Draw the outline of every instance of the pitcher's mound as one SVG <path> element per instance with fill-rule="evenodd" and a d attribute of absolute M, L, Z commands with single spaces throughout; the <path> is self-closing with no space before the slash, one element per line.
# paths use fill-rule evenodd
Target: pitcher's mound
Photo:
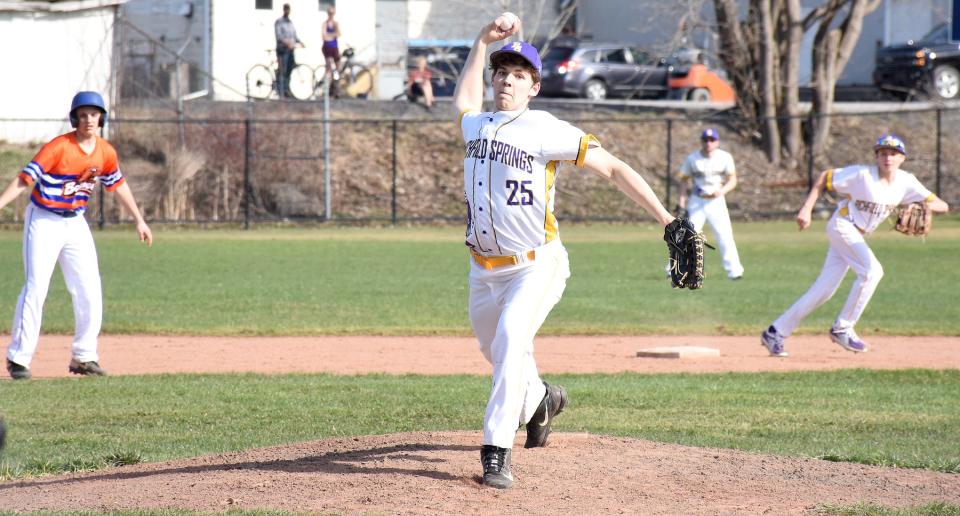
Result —
<path fill-rule="evenodd" d="M 524 449 L 522 429 L 513 450 L 514 488 L 502 491 L 480 485 L 479 432 L 412 433 L 325 440 L 174 461 L 114 468 L 93 472 L 0 483 L 4 509 L 15 511 L 71 511 L 174 508 L 208 512 L 239 508 L 331 513 L 471 514 L 481 512 L 504 514 L 696 514 L 780 514 L 813 511 L 818 504 L 851 504 L 863 502 L 899 507 L 942 501 L 960 504 L 960 476 L 919 470 L 874 467 L 804 458 L 774 456 L 721 449 L 707 449 L 588 434 L 552 433 L 547 448 Z"/>

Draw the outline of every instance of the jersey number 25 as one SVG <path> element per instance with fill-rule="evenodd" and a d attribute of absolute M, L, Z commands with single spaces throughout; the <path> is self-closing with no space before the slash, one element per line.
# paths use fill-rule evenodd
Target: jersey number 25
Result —
<path fill-rule="evenodd" d="M 533 193 L 529 188 L 533 181 L 525 180 L 521 181 L 513 180 L 506 180 L 506 188 L 510 191 L 507 200 L 507 205 L 515 206 L 519 205 L 526 206 L 533 204 Z M 518 191 L 520 195 L 518 200 Z"/>

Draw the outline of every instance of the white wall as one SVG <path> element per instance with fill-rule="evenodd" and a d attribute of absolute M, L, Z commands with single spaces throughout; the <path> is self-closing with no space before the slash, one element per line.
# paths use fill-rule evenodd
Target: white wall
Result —
<path fill-rule="evenodd" d="M 71 99 L 80 90 L 92 90 L 101 92 L 109 108 L 112 85 L 111 71 L 114 13 L 114 7 L 107 7 L 67 13 L 19 12 L 0 12 L 0 46 L 3 50 L 4 80 L 0 81 L 0 118 L 58 119 L 58 122 L 28 122 L 22 123 L 0 122 L 0 139 L 13 142 L 32 142 L 45 141 L 71 129 L 67 120 Z"/>
<path fill-rule="evenodd" d="M 270 10 L 257 10 L 253 0 L 212 0 L 212 74 L 217 80 L 214 84 L 214 98 L 218 100 L 244 100 L 246 72 L 256 64 L 269 64 L 268 49 L 275 49 L 274 23 L 282 14 L 282 4 L 289 3 L 291 7 L 290 17 L 305 48 L 295 50 L 296 62 L 316 67 L 323 63 L 321 30 L 327 18 L 325 6 L 317 0 L 274 0 L 274 8 Z M 357 60 L 361 62 L 372 62 L 375 58 L 373 8 L 374 0 L 351 0 L 338 2 L 336 18 L 340 24 L 342 36 L 339 40 L 341 51 L 349 45 L 357 52 Z"/>

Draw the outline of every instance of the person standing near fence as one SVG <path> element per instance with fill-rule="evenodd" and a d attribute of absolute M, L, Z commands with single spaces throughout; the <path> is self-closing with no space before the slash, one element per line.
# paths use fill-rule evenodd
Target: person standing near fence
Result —
<path fill-rule="evenodd" d="M 339 70 L 341 59 L 338 40 L 340 36 L 340 29 L 339 24 L 335 19 L 336 7 L 332 5 L 327 7 L 327 14 L 328 18 L 325 22 L 323 27 L 322 36 L 323 41 L 322 52 L 324 56 L 326 65 L 324 75 L 324 80 L 329 82 L 332 94 L 336 96 L 338 92 L 334 84 L 335 81 L 339 80 Z"/>
<path fill-rule="evenodd" d="M 283 15 L 275 21 L 276 50 L 278 62 L 277 80 L 278 86 L 277 90 L 280 98 L 287 98 L 292 97 L 290 90 L 290 79 L 292 71 L 295 65 L 294 50 L 297 46 L 304 47 L 302 41 L 297 37 L 296 30 L 289 16 L 291 10 L 289 4 L 283 4 Z"/>
<path fill-rule="evenodd" d="M 482 28 L 474 42 L 453 95 L 464 146 L 464 196 L 467 213 L 466 243 L 470 253 L 469 290 L 469 316 L 483 356 L 492 366 L 492 384 L 485 411 L 480 459 L 483 485 L 504 489 L 512 486 L 511 455 L 518 426 L 526 425 L 526 449 L 545 446 L 555 417 L 569 404 L 565 388 L 548 384 L 540 378 L 534 358 L 534 337 L 554 306 L 560 300 L 570 273 L 567 253 L 560 240 L 558 224 L 553 211 L 556 178 L 562 163 L 576 164 L 613 183 L 665 227 L 674 220 L 645 181 L 631 167 L 602 148 L 596 138 L 546 112 L 527 109 L 531 100 L 539 91 L 542 65 L 537 48 L 523 40 L 505 44 L 490 55 L 495 110 L 483 113 L 484 65 L 488 44 L 506 39 L 520 30 L 520 19 L 506 12 Z"/>
<path fill-rule="evenodd" d="M 733 236 L 733 232 L 725 196 L 737 186 L 736 168 L 731 154 L 719 148 L 719 134 L 714 128 L 708 128 L 702 132 L 700 139 L 701 148 L 686 157 L 677 175 L 679 182 L 678 197 L 681 210 L 685 210 L 698 232 L 702 232 L 705 222 L 709 222 L 719 247 L 723 265 L 728 277 L 733 280 L 741 279 L 744 272 Z"/>
<path fill-rule="evenodd" d="M 133 216 L 140 241 L 152 245 L 152 232 L 141 215 L 132 192 L 119 168 L 117 154 L 112 145 L 97 135 L 108 115 L 101 94 L 83 90 L 74 96 L 69 113 L 70 121 L 75 130 L 57 137 L 45 144 L 0 195 L 0 210 L 29 188 L 31 195 L 25 213 L 23 248 L 25 282 L 17 301 L 6 358 L 7 371 L 14 380 L 31 378 L 29 367 L 39 339 L 43 306 L 55 266 L 59 263 L 73 303 L 75 322 L 75 334 L 72 345 L 72 358 L 68 367 L 70 373 L 89 376 L 101 376 L 107 374 L 98 363 L 97 341 L 102 321 L 102 291 L 95 243 L 84 215 L 89 198 L 99 182 L 116 195 L 123 207 Z"/>
<path fill-rule="evenodd" d="M 823 171 L 814 184 L 796 217 L 800 232 L 811 225 L 812 211 L 822 190 L 834 191 L 842 197 L 826 226 L 829 247 L 821 273 L 808 290 L 761 334 L 761 342 L 773 357 L 788 357 L 784 341 L 808 314 L 830 299 L 835 293 L 849 269 L 853 269 L 856 276 L 846 301 L 829 331 L 830 339 L 844 349 L 854 352 L 866 352 L 869 347 L 855 332 L 854 327 L 866 308 L 884 274 L 883 268 L 865 240 L 901 204 L 924 202 L 931 212 L 946 213 L 950 207 L 919 182 L 913 174 L 900 169 L 906 158 L 905 144 L 898 136 L 888 134 L 880 137 L 874 145 L 876 166 L 856 165 Z"/>

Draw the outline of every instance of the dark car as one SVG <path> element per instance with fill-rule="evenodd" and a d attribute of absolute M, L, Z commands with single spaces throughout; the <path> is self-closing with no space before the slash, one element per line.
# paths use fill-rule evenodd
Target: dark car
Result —
<path fill-rule="evenodd" d="M 873 75 L 874 84 L 882 89 L 900 94 L 905 97 L 920 93 L 939 99 L 956 99 L 960 93 L 960 42 L 950 39 L 949 25 L 944 24 L 938 26 L 917 41 L 910 41 L 905 44 L 888 46 L 878 49 L 876 53 L 876 65 Z"/>
<path fill-rule="evenodd" d="M 542 59 L 542 73 L 541 96 L 575 96 L 599 101 L 609 97 L 662 97 L 666 94 L 668 70 L 659 59 L 645 51 L 625 44 L 588 42 L 579 42 L 574 45 L 550 46 Z"/>

